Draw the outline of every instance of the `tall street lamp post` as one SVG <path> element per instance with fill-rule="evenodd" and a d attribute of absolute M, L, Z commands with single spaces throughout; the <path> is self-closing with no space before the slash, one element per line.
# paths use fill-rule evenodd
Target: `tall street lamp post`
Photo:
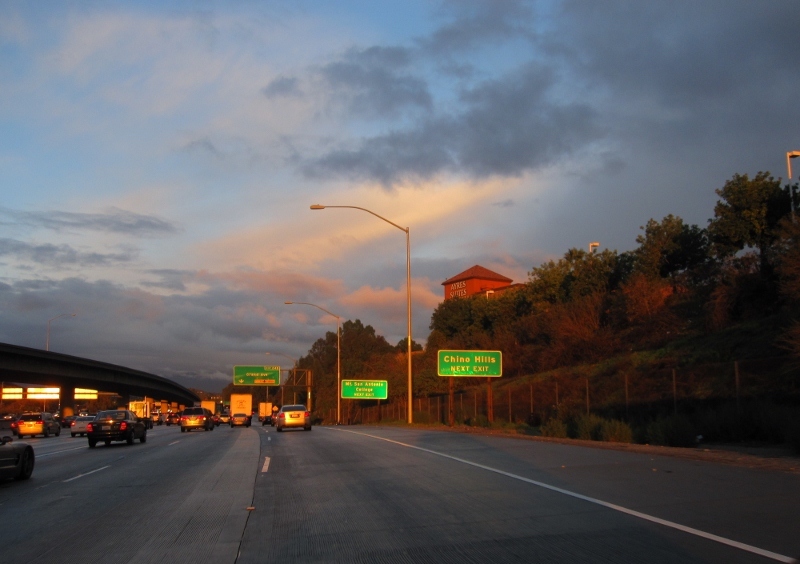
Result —
<path fill-rule="evenodd" d="M 408 392 L 407 421 L 410 425 L 413 421 L 412 407 L 413 403 L 412 372 L 412 325 L 411 302 L 410 249 L 410 228 L 404 228 L 370 210 L 356 206 L 328 206 L 317 204 L 309 206 L 311 210 L 320 210 L 328 208 L 340 208 L 357 209 L 371 214 L 376 217 L 405 232 L 406 236 L 407 256 L 407 344 L 407 378 Z"/>
<path fill-rule="evenodd" d="M 341 393 L 340 348 L 340 317 L 325 309 L 315 304 L 306 302 L 298 302 L 286 301 L 285 305 L 306 305 L 314 307 L 336 318 L 337 320 L 337 388 L 336 392 L 337 400 L 337 425 L 341 424 Z"/>
<path fill-rule="evenodd" d="M 49 351 L 50 325 L 53 320 L 66 316 L 74 317 L 77 315 L 74 313 L 63 313 L 56 316 L 48 320 L 47 319 L 46 332 L 46 351 Z"/>
<path fill-rule="evenodd" d="M 791 164 L 791 160 L 794 158 L 800 157 L 800 151 L 790 151 L 786 153 L 787 164 L 787 168 L 789 183 L 790 196 L 790 200 L 792 220 L 794 221 L 795 217 L 794 205 L 793 198 L 793 191 L 791 185 L 792 173 Z"/>

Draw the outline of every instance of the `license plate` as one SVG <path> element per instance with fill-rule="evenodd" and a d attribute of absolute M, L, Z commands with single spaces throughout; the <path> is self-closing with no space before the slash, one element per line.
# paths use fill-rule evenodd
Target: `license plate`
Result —
<path fill-rule="evenodd" d="M 290 414 L 290 417 L 293 418 L 299 418 L 299 414 Z"/>
<path fill-rule="evenodd" d="M 106 431 L 111 430 L 111 426 L 102 426 L 102 430 Z"/>

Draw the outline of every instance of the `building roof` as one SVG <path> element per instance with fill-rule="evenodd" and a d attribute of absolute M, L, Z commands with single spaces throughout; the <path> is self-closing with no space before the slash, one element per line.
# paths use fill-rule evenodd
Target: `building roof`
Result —
<path fill-rule="evenodd" d="M 509 283 L 510 284 L 513 280 L 502 275 L 478 265 L 474 265 L 474 266 L 451 278 L 443 282 L 442 285 L 447 285 L 452 283 L 475 278 L 485 280 L 492 280 Z"/>

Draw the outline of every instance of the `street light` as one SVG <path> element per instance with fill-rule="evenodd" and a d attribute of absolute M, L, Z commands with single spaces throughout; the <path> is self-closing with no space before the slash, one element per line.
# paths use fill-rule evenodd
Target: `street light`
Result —
<path fill-rule="evenodd" d="M 77 315 L 74 313 L 63 313 L 52 318 L 47 321 L 46 336 L 46 351 L 49 351 L 49 347 L 50 325 L 51 321 L 66 316 L 74 317 Z"/>
<path fill-rule="evenodd" d="M 407 419 L 408 425 L 413 422 L 412 408 L 413 404 L 412 371 L 412 325 L 411 302 L 411 286 L 410 263 L 410 228 L 404 228 L 368 209 L 356 206 L 328 206 L 317 204 L 309 206 L 311 210 L 320 210 L 328 208 L 340 208 L 357 209 L 371 214 L 376 217 L 405 232 L 406 236 L 407 256 L 407 348 L 408 356 L 407 360 L 408 400 Z"/>
<path fill-rule="evenodd" d="M 341 423 L 341 387 L 340 354 L 340 317 L 325 309 L 315 304 L 306 302 L 299 302 L 285 301 L 285 305 L 306 305 L 314 307 L 336 318 L 337 320 L 337 389 L 336 393 L 337 399 L 337 425 Z"/>
<path fill-rule="evenodd" d="M 791 185 L 792 174 L 791 165 L 791 159 L 795 158 L 800 157 L 800 151 L 790 151 L 786 153 L 786 154 L 790 196 L 790 200 L 792 220 L 794 223 L 795 215 L 793 199 L 793 191 Z"/>

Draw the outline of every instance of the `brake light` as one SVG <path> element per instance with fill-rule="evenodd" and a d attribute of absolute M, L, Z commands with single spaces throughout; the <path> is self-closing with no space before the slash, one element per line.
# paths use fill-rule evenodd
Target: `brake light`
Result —
<path fill-rule="evenodd" d="M 285 415 L 284 413 L 280 413 L 278 416 L 279 419 L 285 419 Z"/>
<path fill-rule="evenodd" d="M 74 426 L 75 426 L 75 421 L 72 421 L 70 425 L 71 427 Z"/>
<path fill-rule="evenodd" d="M 93 425 L 92 423 L 88 423 L 86 428 L 87 432 L 93 432 Z"/>
<path fill-rule="evenodd" d="M 118 428 L 122 431 L 127 429 L 127 422 L 124 421 L 120 423 L 120 428 Z"/>

